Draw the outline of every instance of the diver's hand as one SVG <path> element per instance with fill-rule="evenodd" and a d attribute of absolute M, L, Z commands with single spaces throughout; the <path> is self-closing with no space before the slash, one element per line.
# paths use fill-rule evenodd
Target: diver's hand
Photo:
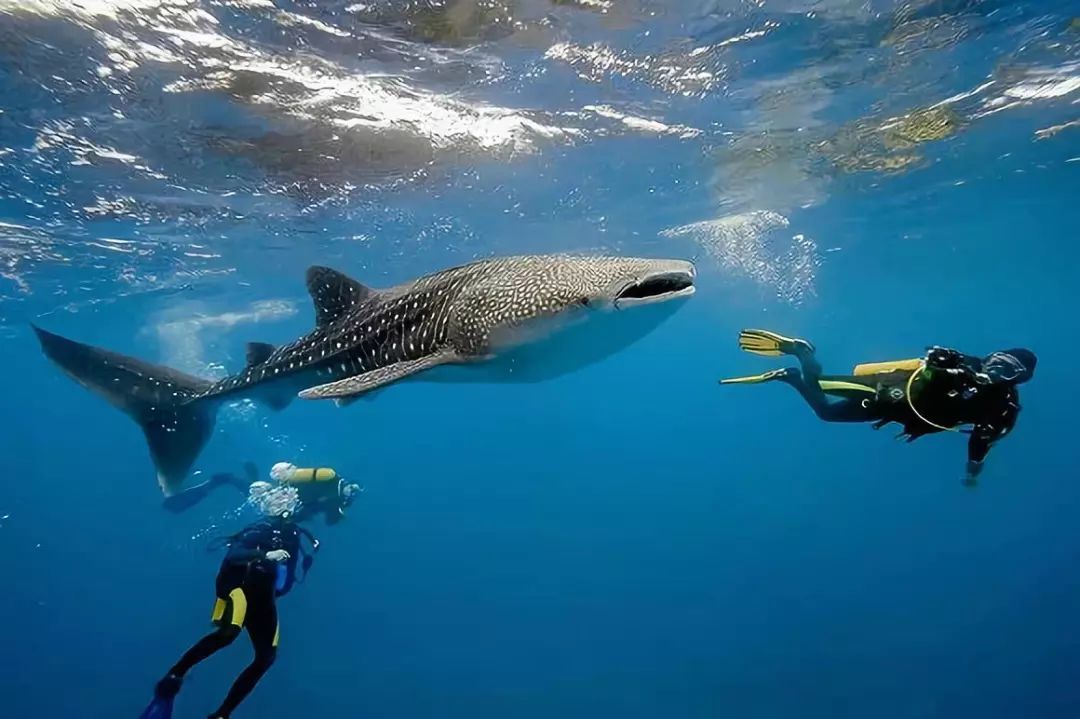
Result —
<path fill-rule="evenodd" d="M 964 486 L 971 487 L 975 487 L 979 483 L 977 479 L 983 468 L 983 463 L 971 460 L 967 464 L 967 469 L 965 477 L 963 481 Z"/>
<path fill-rule="evenodd" d="M 932 368 L 946 370 L 955 369 L 959 368 L 962 363 L 962 356 L 958 351 L 948 348 L 937 346 L 933 346 L 927 353 L 925 360 L 927 365 Z"/>
<path fill-rule="evenodd" d="M 275 562 L 284 562 L 291 558 L 290 552 L 282 549 L 272 550 L 266 553 L 266 558 Z"/>

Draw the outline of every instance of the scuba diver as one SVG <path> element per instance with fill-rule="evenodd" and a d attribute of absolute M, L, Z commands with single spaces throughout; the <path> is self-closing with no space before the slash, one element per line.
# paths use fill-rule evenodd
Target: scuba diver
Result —
<path fill-rule="evenodd" d="M 345 518 L 345 511 L 364 490 L 357 484 L 348 482 L 333 469 L 325 467 L 303 468 L 284 462 L 280 462 L 271 467 L 270 476 L 273 482 L 256 482 L 251 485 L 250 495 L 255 504 L 260 504 L 263 496 L 277 492 L 284 488 L 295 490 L 299 505 L 294 516 L 295 522 L 307 522 L 321 513 L 327 525 L 333 525 Z"/>
<path fill-rule="evenodd" d="M 902 425 L 908 442 L 927 434 L 948 431 L 965 431 L 969 433 L 967 470 L 964 485 L 974 486 L 991 446 L 1012 431 L 1020 410 L 1018 386 L 1032 378 L 1038 360 L 1032 351 L 1020 348 L 997 351 L 982 359 L 942 347 L 931 347 L 924 358 L 857 365 L 850 376 L 823 375 L 811 342 L 758 329 L 746 329 L 739 334 L 739 347 L 745 351 L 765 356 L 794 356 L 802 367 L 773 370 L 760 375 L 719 380 L 721 384 L 753 384 L 778 381 L 794 387 L 820 419 L 829 422 L 873 422 L 875 430 L 893 421 Z M 963 425 L 971 425 L 971 430 L 960 430 Z"/>
<path fill-rule="evenodd" d="M 357 484 L 348 482 L 333 469 L 324 467 L 301 468 L 283 461 L 274 465 L 270 473 L 272 482 L 259 481 L 257 467 L 252 462 L 244 462 L 244 478 L 228 473 L 217 473 L 209 480 L 166 497 L 162 505 L 166 510 L 176 513 L 187 511 L 201 502 L 220 486 L 231 486 L 246 494 L 254 504 L 261 506 L 265 493 L 278 491 L 284 487 L 294 488 L 300 504 L 295 510 L 293 520 L 299 523 L 309 521 L 319 514 L 323 514 L 327 525 L 335 524 L 345 518 L 345 511 L 364 490 Z"/>
<path fill-rule="evenodd" d="M 245 479 L 229 473 L 220 473 L 213 475 L 211 479 L 194 486 L 179 491 L 165 498 L 162 506 L 168 511 L 175 513 L 180 513 L 192 508 L 205 499 L 212 492 L 221 486 L 231 486 L 245 494 L 249 492 L 249 486 L 258 479 L 256 466 L 249 461 L 244 464 Z"/>
<path fill-rule="evenodd" d="M 181 687 L 185 675 L 196 665 L 229 645 L 246 629 L 255 651 L 254 660 L 238 676 L 221 705 L 208 719 L 228 719 L 239 704 L 244 700 L 275 661 L 279 636 L 276 600 L 290 591 L 295 584 L 306 579 L 320 544 L 311 533 L 297 525 L 288 512 L 283 510 L 279 514 L 256 521 L 236 534 L 221 540 L 228 549 L 216 579 L 216 598 L 211 621 L 218 627 L 190 648 L 156 685 L 154 699 L 139 719 L 170 719 L 174 699 Z M 310 550 L 304 546 L 304 538 L 310 545 Z"/>

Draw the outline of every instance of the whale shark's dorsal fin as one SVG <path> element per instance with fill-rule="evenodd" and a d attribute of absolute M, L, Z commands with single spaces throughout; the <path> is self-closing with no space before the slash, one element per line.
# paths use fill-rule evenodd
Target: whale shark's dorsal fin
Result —
<path fill-rule="evenodd" d="M 263 363 L 273 354 L 275 348 L 272 344 L 257 342 L 248 342 L 246 350 L 246 367 L 254 367 Z"/>
<path fill-rule="evenodd" d="M 306 282 L 309 293 L 313 300 L 316 312 L 316 326 L 321 327 L 333 323 L 359 304 L 377 295 L 376 291 L 333 269 L 321 266 L 312 266 L 307 271 Z"/>

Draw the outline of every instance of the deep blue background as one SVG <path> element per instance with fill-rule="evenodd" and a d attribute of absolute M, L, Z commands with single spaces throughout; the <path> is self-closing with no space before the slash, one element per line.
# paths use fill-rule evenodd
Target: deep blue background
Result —
<path fill-rule="evenodd" d="M 236 717 L 699 717 L 1054 718 L 1080 715 L 1079 487 L 1074 464 L 1077 266 L 1077 135 L 1033 144 L 1032 131 L 1069 116 L 1035 109 L 991 116 L 944 144 L 940 160 L 915 173 L 831 183 L 828 200 L 809 208 L 785 207 L 792 228 L 827 247 L 812 296 L 796 306 L 700 257 L 698 295 L 672 319 L 631 349 L 580 373 L 540 385 L 400 385 L 347 409 L 299 401 L 280 414 L 224 412 L 200 470 L 238 470 L 242 461 L 330 465 L 368 489 L 342 526 L 315 529 L 325 543 L 309 582 L 282 602 L 282 643 L 278 663 Z M 42 358 L 26 322 L 147 359 L 163 359 L 153 325 L 167 318 L 225 313 L 271 297 L 294 301 L 300 312 L 281 320 L 205 334 L 204 358 L 238 368 L 245 340 L 284 342 L 309 330 L 313 318 L 301 285 L 305 264 L 329 264 L 375 286 L 386 285 L 480 254 L 578 249 L 678 257 L 702 255 L 690 241 L 657 236 L 665 228 L 716 216 L 711 160 L 695 144 L 673 139 L 612 138 L 499 166 L 485 165 L 478 187 L 408 188 L 377 198 L 416 221 L 383 223 L 364 209 L 329 209 L 282 223 L 274 242 L 241 224 L 217 248 L 236 262 L 235 273 L 170 294 L 137 294 L 60 311 L 47 295 L 24 300 L 6 315 L 0 393 L 6 418 L 0 442 L 6 477 L 0 497 L 0 614 L 6 619 L 0 649 L 0 700 L 10 717 L 117 719 L 138 714 L 155 680 L 206 627 L 219 556 L 204 551 L 208 538 L 239 526 L 235 497 L 223 492 L 185 516 L 164 513 L 140 431 L 129 420 L 65 378 Z M 1041 356 L 1016 432 L 993 451 L 978 490 L 961 488 L 965 441 L 947 434 L 905 445 L 863 426 L 823 426 L 785 386 L 719 388 L 715 379 L 776 366 L 736 350 L 736 332 L 757 325 L 811 338 L 828 370 L 841 371 L 858 362 L 913 356 L 938 342 L 980 355 L 1001 347 L 1030 346 Z M 178 701 L 177 719 L 205 716 L 251 654 L 243 640 L 193 673 Z M 453 218 L 463 225 L 417 242 L 413 231 L 430 218 Z M 88 236 L 127 237 L 122 220 L 85 224 Z M 586 210 L 559 212 L 575 186 L 590 196 Z M 4 218 L 20 219 L 17 202 L 5 199 Z M 358 228 L 375 236 L 368 242 L 349 242 Z"/>

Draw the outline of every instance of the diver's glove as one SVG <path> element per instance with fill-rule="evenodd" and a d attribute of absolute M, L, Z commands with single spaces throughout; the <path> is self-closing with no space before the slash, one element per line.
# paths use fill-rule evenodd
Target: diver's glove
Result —
<path fill-rule="evenodd" d="M 289 552 L 283 549 L 279 549 L 275 550 L 272 550 L 266 553 L 266 558 L 275 562 L 283 562 L 288 560 L 292 557 Z"/>

